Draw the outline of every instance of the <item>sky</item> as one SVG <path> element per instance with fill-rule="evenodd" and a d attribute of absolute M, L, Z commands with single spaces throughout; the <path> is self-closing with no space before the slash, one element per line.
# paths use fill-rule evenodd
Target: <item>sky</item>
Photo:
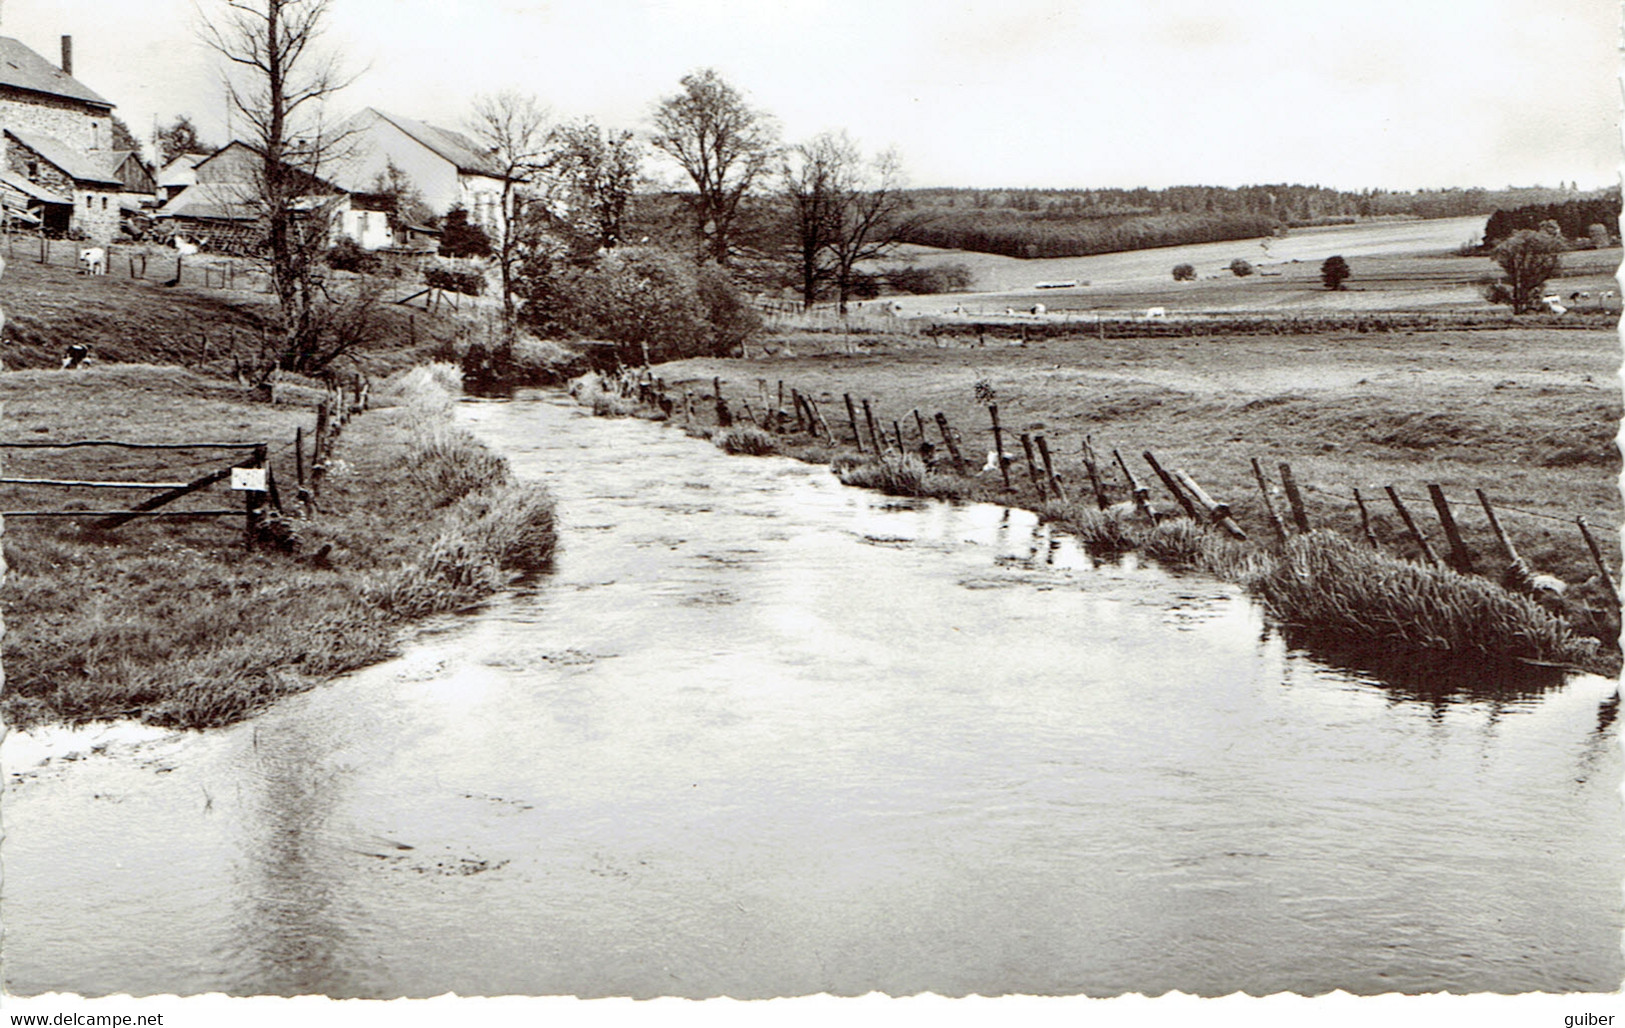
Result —
<path fill-rule="evenodd" d="M 650 108 L 692 70 L 711 66 L 777 122 L 783 140 L 794 143 L 828 129 L 845 129 L 869 152 L 895 146 L 913 186 L 1080 188 L 1297 182 L 1348 189 L 1577 184 L 1594 189 L 1620 180 L 1620 7 L 1609 0 L 1258 0 L 1230 4 L 1203 0 L 610 0 L 333 0 L 325 42 L 358 77 L 338 100 L 336 116 L 367 105 L 453 128 L 466 122 L 473 97 L 511 89 L 538 97 L 562 120 L 591 117 L 607 126 L 646 130 Z M 55 61 L 61 34 L 74 35 L 75 76 L 108 99 L 140 139 L 184 112 L 218 142 L 228 133 L 217 58 L 199 43 L 193 26 L 223 0 L 0 0 L 0 29 Z M 649 169 L 675 185 L 677 171 L 651 161 Z"/>

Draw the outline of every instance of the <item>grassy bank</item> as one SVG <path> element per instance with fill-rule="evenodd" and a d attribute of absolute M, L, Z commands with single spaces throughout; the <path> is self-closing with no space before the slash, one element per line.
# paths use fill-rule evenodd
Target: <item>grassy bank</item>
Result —
<path fill-rule="evenodd" d="M 75 519 L 10 519 L 5 527 L 5 716 L 11 725 L 121 717 L 183 727 L 217 726 L 249 715 L 275 698 L 387 656 L 408 620 L 471 605 L 521 575 L 547 566 L 554 547 L 551 501 L 541 488 L 514 482 L 505 463 L 448 424 L 456 372 L 416 370 L 374 394 L 386 407 L 353 418 L 340 438 L 316 517 L 291 521 L 300 545 L 291 553 L 244 549 L 241 519 L 146 521 L 100 532 Z M 203 439 L 292 441 L 294 425 L 309 423 L 309 409 L 266 406 L 245 390 L 172 368 L 100 367 L 78 373 L 21 372 L 0 376 L 10 439 L 116 438 L 147 442 Z M 199 466 L 185 451 L 109 459 L 104 449 L 27 452 L 33 466 L 8 458 L 7 475 L 88 479 L 184 479 Z M 281 483 L 293 482 L 290 452 L 274 447 L 272 465 Z M 93 502 L 58 493 L 54 505 Z"/>

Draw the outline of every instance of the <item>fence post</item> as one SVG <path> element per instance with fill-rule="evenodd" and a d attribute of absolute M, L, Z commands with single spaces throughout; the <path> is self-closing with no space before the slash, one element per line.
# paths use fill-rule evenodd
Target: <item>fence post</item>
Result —
<path fill-rule="evenodd" d="M 1244 541 L 1248 535 L 1234 522 L 1229 504 L 1212 499 L 1193 478 L 1184 470 L 1175 470 L 1173 473 L 1178 482 L 1200 503 L 1207 512 L 1211 523 L 1218 525 L 1234 538 Z"/>
<path fill-rule="evenodd" d="M 1431 566 L 1438 566 L 1439 562 L 1427 541 L 1417 527 L 1410 513 L 1392 486 L 1384 486 L 1387 494 L 1412 538 L 1418 545 L 1427 563 Z"/>
<path fill-rule="evenodd" d="M 1460 572 L 1467 574 L 1475 573 L 1472 554 L 1466 547 L 1441 486 L 1437 484 L 1428 484 L 1428 492 L 1438 514 L 1450 547 L 1449 564 Z"/>
<path fill-rule="evenodd" d="M 951 431 L 945 415 L 941 412 L 937 412 L 934 419 L 943 437 L 945 445 L 955 466 L 956 473 L 963 477 L 966 473 L 966 468 L 960 451 Z"/>
<path fill-rule="evenodd" d="M 1064 503 L 1070 502 L 1055 473 L 1050 451 L 1048 447 L 1046 437 L 1039 433 L 1035 439 L 1052 493 Z"/>
<path fill-rule="evenodd" d="M 1300 532 L 1307 533 L 1311 531 L 1310 522 L 1300 493 L 1289 464 L 1283 462 L 1278 465 L 1283 485 L 1293 514 L 1294 520 Z"/>
<path fill-rule="evenodd" d="M 1142 513 L 1155 525 L 1159 523 L 1159 515 L 1149 499 L 1149 489 L 1142 485 L 1129 468 L 1118 450 L 1114 448 L 1112 454 L 1130 487 L 1136 508 Z"/>
<path fill-rule="evenodd" d="M 812 416 L 822 428 L 829 446 L 834 447 L 836 443 L 833 432 L 814 399 L 809 394 L 804 396 L 804 400 Z M 817 434 L 815 427 L 812 432 L 815 438 Z"/>
<path fill-rule="evenodd" d="M 855 408 L 849 393 L 843 393 L 843 397 L 849 418 L 849 422 L 857 449 L 860 454 L 865 452 L 857 424 Z"/>
<path fill-rule="evenodd" d="M 893 426 L 898 450 L 900 456 L 906 453 L 900 426 L 897 420 L 893 419 Z"/>
<path fill-rule="evenodd" d="M 1611 573 L 1596 541 L 1589 530 L 1588 524 L 1584 516 L 1580 515 L 1576 517 L 1576 522 L 1600 572 L 1600 576 L 1616 608 L 1620 607 L 1620 599 L 1618 591 Z"/>
<path fill-rule="evenodd" d="M 862 398 L 861 403 L 865 417 L 865 423 L 868 429 L 870 440 L 873 446 L 876 456 L 883 456 L 885 446 L 877 432 L 875 420 L 873 416 L 870 402 L 868 398 Z"/>
<path fill-rule="evenodd" d="M 1168 490 L 1180 504 L 1192 521 L 1199 521 L 1194 502 L 1184 492 L 1177 483 L 1160 465 L 1151 451 L 1143 451 L 1142 456 Z"/>
<path fill-rule="evenodd" d="M 246 515 L 245 548 L 252 551 L 260 529 L 261 512 L 267 493 L 255 490 L 247 490 L 245 494 Z M 268 446 L 264 444 L 255 444 L 249 466 L 263 469 L 267 467 Z"/>
<path fill-rule="evenodd" d="M 1004 488 L 1007 492 L 1011 489 L 1009 477 L 1008 464 L 1005 459 L 1002 442 L 1002 431 L 998 417 L 998 409 L 996 404 L 988 404 L 995 444 L 995 460 L 1000 470 Z"/>
<path fill-rule="evenodd" d="M 916 408 L 911 411 L 916 421 L 920 439 L 923 444 L 926 440 L 926 431 L 923 419 L 918 409 Z"/>
<path fill-rule="evenodd" d="M 1046 499 L 1046 488 L 1039 476 L 1034 459 L 1032 442 L 1029 433 L 1021 433 L 1019 438 L 1023 448 L 1030 480 L 1041 503 Z"/>
<path fill-rule="evenodd" d="M 1276 510 L 1269 492 L 1268 484 L 1264 476 L 1257 458 L 1251 458 L 1251 464 L 1255 479 L 1260 489 L 1264 508 L 1268 519 L 1277 537 L 1278 541 L 1284 543 L 1287 537 L 1287 531 L 1285 525 Z"/>
<path fill-rule="evenodd" d="M 716 414 L 719 427 L 724 428 L 730 427 L 732 423 L 732 418 L 722 394 L 719 377 L 713 377 L 713 391 L 715 399 Z"/>
<path fill-rule="evenodd" d="M 1365 538 L 1373 549 L 1381 549 L 1372 527 L 1367 509 L 1359 489 L 1355 487 L 1352 492 L 1360 514 L 1362 530 Z"/>
<path fill-rule="evenodd" d="M 1083 440 L 1082 447 L 1082 455 L 1091 486 L 1096 499 L 1098 508 L 1103 511 L 1109 509 L 1109 501 L 1101 481 L 1095 453 L 1092 448 L 1092 442 L 1090 437 L 1086 435 Z"/>

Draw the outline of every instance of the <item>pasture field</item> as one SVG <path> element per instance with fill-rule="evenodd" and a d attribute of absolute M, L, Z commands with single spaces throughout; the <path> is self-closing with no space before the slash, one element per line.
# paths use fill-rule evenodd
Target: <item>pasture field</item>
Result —
<path fill-rule="evenodd" d="M 1595 573 L 1573 519 L 1582 513 L 1597 527 L 1610 563 L 1619 567 L 1620 455 L 1615 443 L 1621 412 L 1619 344 L 1614 332 L 1532 327 L 1500 330 L 1106 339 L 1085 336 L 979 347 L 906 336 L 866 336 L 862 352 L 814 352 L 810 345 L 750 360 L 691 359 L 655 369 L 670 384 L 708 395 L 712 377 L 721 377 L 727 396 L 756 399 L 761 381 L 771 394 L 779 381 L 816 397 L 837 434 L 847 434 L 843 394 L 869 398 L 882 425 L 902 424 L 906 443 L 918 443 L 911 410 L 925 415 L 929 439 L 940 445 L 931 416 L 944 411 L 977 467 L 993 449 L 988 413 L 976 396 L 979 381 L 995 391 L 1012 465 L 1013 493 L 1003 493 L 996 471 L 981 474 L 979 495 L 1034 508 L 1042 506 L 1027 478 L 1018 433 L 1045 433 L 1073 497 L 1088 488 L 1079 450 L 1086 435 L 1106 462 L 1116 447 L 1170 504 L 1139 455 L 1152 449 L 1166 466 L 1185 469 L 1216 498 L 1231 503 L 1246 531 L 1264 539 L 1270 534 L 1249 463 L 1255 456 L 1268 469 L 1290 462 L 1315 521 L 1360 537 L 1352 489 L 1361 489 L 1384 547 L 1401 554 L 1416 554 L 1382 488 L 1392 484 L 1420 517 L 1426 535 L 1443 545 L 1425 486 L 1439 483 L 1455 505 L 1470 547 L 1490 565 L 1501 558 L 1472 490 L 1482 487 L 1495 504 L 1515 509 L 1500 518 L 1529 564 L 1578 584 Z M 1108 472 L 1115 500 L 1128 495 L 1115 467 Z"/>

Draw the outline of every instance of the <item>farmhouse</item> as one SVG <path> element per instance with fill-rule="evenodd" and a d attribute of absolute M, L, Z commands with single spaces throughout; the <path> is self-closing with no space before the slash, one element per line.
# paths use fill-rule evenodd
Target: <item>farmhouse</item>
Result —
<path fill-rule="evenodd" d="M 118 231 L 119 197 L 125 182 L 106 166 L 112 138 L 112 104 L 73 77 L 71 36 L 61 37 L 61 67 L 57 67 L 15 38 L 0 37 L 0 171 L 9 179 L 4 194 L 8 207 L 16 199 L 32 219 L 42 220 L 47 230 L 65 232 L 77 228 L 94 241 L 107 242 Z"/>
<path fill-rule="evenodd" d="M 407 177 L 434 214 L 442 216 L 456 206 L 468 211 L 470 221 L 494 238 L 501 232 L 500 206 L 504 184 L 508 181 L 486 151 L 466 135 L 367 107 L 345 121 L 339 130 L 349 154 L 333 173 L 334 182 L 351 193 L 370 193 L 392 165 Z"/>
<path fill-rule="evenodd" d="M 205 153 L 187 153 L 176 157 L 160 170 L 156 177 L 156 189 L 159 202 L 164 203 L 172 199 L 186 188 L 196 183 L 197 179 L 195 169 L 197 165 L 207 159 L 210 155 Z"/>

